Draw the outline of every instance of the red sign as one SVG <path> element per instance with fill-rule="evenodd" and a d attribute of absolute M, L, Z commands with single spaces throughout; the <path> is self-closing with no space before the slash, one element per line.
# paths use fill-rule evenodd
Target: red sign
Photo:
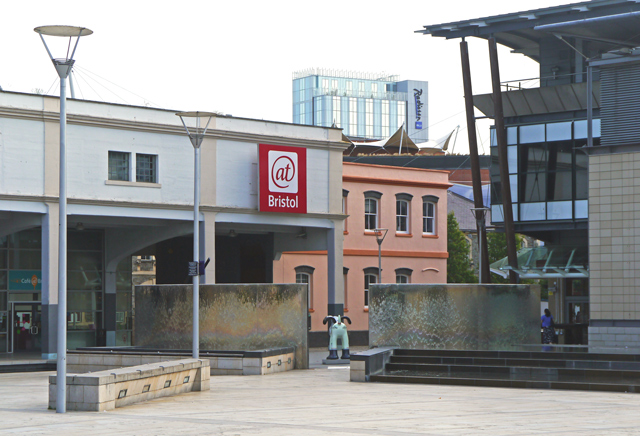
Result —
<path fill-rule="evenodd" d="M 301 213 L 307 213 L 307 184 L 306 149 L 302 147 L 294 147 L 259 144 L 259 178 L 260 182 L 259 197 L 259 210 L 270 212 Z"/>

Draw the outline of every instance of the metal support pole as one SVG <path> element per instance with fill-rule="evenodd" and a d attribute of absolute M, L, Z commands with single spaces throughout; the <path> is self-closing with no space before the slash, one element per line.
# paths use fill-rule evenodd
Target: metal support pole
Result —
<path fill-rule="evenodd" d="M 592 148 L 593 144 L 593 126 L 592 128 L 593 120 L 593 93 L 592 86 L 593 88 L 592 66 L 589 64 L 587 64 L 587 146 Z"/>
<path fill-rule="evenodd" d="M 474 199 L 474 207 L 478 210 L 484 208 L 482 193 L 481 176 L 476 131 L 476 126 L 474 112 L 474 108 L 468 47 L 467 43 L 464 39 L 460 44 L 462 70 L 464 90 L 465 105 L 471 168 Z M 488 251 L 486 241 L 486 232 L 483 220 L 476 219 L 479 250 L 479 283 L 490 283 L 490 274 L 488 258 Z"/>
<path fill-rule="evenodd" d="M 195 160 L 194 161 L 195 168 L 194 187 L 194 247 L 193 252 L 195 261 L 199 272 L 199 215 L 200 193 L 200 147 L 194 147 Z M 193 277 L 193 359 L 199 359 L 199 274 Z"/>
<path fill-rule="evenodd" d="M 59 221 L 58 300 L 57 353 L 56 409 L 57 413 L 66 413 L 66 359 L 67 337 L 67 295 L 66 291 L 67 279 L 67 199 L 66 176 L 66 77 L 60 76 L 60 139 L 59 206 Z"/>
<path fill-rule="evenodd" d="M 379 276 L 378 274 L 379 283 L 382 283 L 381 270 L 382 272 L 381 265 L 381 245 L 382 241 L 378 241 L 379 249 L 378 248 L 379 253 L 378 260 L 379 260 L 378 264 L 378 268 Z"/>
<path fill-rule="evenodd" d="M 498 151 L 501 186 L 501 190 L 504 218 L 504 226 L 506 237 L 508 263 L 511 268 L 509 275 L 511 283 L 517 283 L 517 276 L 514 270 L 518 268 L 515 240 L 515 235 L 510 185 L 506 139 L 506 133 L 504 121 L 501 90 L 497 46 L 494 36 L 488 39 L 489 48 L 494 108 L 495 126 Z"/>

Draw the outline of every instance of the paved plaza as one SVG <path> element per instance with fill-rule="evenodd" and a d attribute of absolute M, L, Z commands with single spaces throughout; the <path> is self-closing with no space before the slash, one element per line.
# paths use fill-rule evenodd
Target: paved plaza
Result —
<path fill-rule="evenodd" d="M 264 376 L 212 376 L 211 391 L 190 393 L 175 397 L 162 398 L 106 412 L 69 412 L 63 415 L 47 409 L 48 376 L 51 372 L 0 374 L 0 435 L 176 435 L 180 434 L 207 435 L 469 435 L 640 435 L 640 394 L 626 394 L 571 391 L 532 390 L 349 382 L 347 367 L 322 367 L 318 362 L 322 353 L 312 353 L 312 369 Z"/>

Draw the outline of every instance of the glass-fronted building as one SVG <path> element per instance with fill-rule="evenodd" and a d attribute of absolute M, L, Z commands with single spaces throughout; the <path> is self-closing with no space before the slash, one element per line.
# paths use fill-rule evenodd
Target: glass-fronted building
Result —
<path fill-rule="evenodd" d="M 342 128 L 345 135 L 351 138 L 380 139 L 388 137 L 403 125 L 414 142 L 425 142 L 428 138 L 428 83 L 423 81 L 398 81 L 398 76 L 392 75 L 363 73 L 312 68 L 294 73 L 292 93 L 293 111 L 293 122 L 299 124 Z"/>

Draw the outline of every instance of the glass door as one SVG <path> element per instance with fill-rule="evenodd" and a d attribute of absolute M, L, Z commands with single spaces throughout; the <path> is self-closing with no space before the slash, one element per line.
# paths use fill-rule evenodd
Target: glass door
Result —
<path fill-rule="evenodd" d="M 42 343 L 42 329 L 41 304 L 32 302 L 25 303 L 17 302 L 11 302 L 11 328 L 12 344 L 11 351 L 15 353 L 22 352 L 36 352 L 41 351 Z"/>

